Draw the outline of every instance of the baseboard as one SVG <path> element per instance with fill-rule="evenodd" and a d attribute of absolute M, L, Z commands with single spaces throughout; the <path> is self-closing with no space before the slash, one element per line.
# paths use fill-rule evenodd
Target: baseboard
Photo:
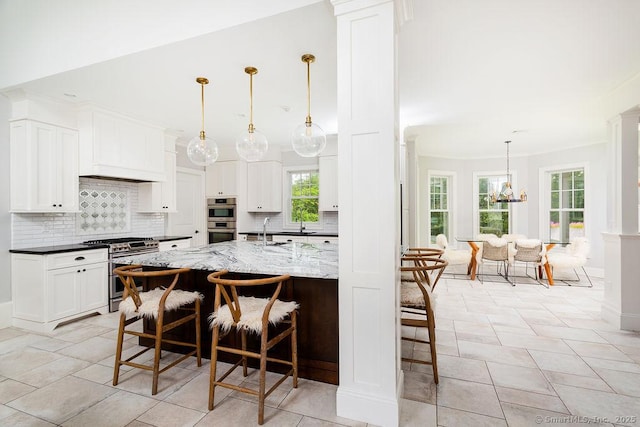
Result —
<path fill-rule="evenodd" d="M 0 328 L 3 328 L 12 326 L 12 307 L 13 305 L 12 300 L 4 303 L 0 303 Z"/>
<path fill-rule="evenodd" d="M 640 315 L 636 314 L 628 314 L 622 313 L 620 321 L 620 327 L 622 330 L 635 331 L 640 331 Z"/>
<path fill-rule="evenodd" d="M 640 315 L 633 313 L 624 313 L 619 311 L 614 307 L 604 302 L 602 305 L 601 315 L 603 319 L 617 328 L 622 330 L 635 331 L 640 331 Z"/>
<path fill-rule="evenodd" d="M 353 390 L 349 390 L 342 386 L 339 386 L 336 395 L 336 407 L 338 416 L 384 427 L 397 427 L 399 422 L 399 402 L 398 398 L 387 399 L 377 396 L 360 393 Z"/>

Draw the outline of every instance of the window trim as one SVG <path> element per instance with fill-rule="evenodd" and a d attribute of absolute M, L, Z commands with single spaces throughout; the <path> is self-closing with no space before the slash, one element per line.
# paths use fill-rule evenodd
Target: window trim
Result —
<path fill-rule="evenodd" d="M 316 165 L 304 165 L 283 167 L 283 212 L 283 230 L 292 230 L 299 231 L 299 223 L 293 223 L 290 221 L 291 215 L 291 192 L 290 173 L 315 171 L 320 175 L 319 165 L 315 164 Z M 319 210 L 318 213 L 318 221 L 316 224 L 304 222 L 305 230 L 323 230 L 323 211 Z"/>
<path fill-rule="evenodd" d="M 427 246 L 432 245 L 430 241 L 431 232 L 430 211 L 431 213 L 430 201 L 431 191 L 430 193 L 431 186 L 431 177 L 446 177 L 449 181 L 447 197 L 448 197 L 449 227 L 449 234 L 446 238 L 452 246 L 456 238 L 457 212 L 457 173 L 454 171 L 432 170 L 427 170 L 426 189 L 425 208 L 426 240 Z"/>
<path fill-rule="evenodd" d="M 591 176 L 587 162 L 560 164 L 552 166 L 547 166 L 539 168 L 539 224 L 538 226 L 540 237 L 543 241 L 550 241 L 548 222 L 549 214 L 551 207 L 550 195 L 551 189 L 551 173 L 558 173 L 580 169 L 584 170 L 584 188 L 585 192 L 584 217 L 585 237 L 590 240 L 591 229 L 590 214 L 592 210 L 591 195 L 588 195 L 588 191 L 592 188 L 591 181 Z"/>
<path fill-rule="evenodd" d="M 473 236 L 468 237 L 473 237 L 480 233 L 479 228 L 479 209 L 478 205 L 479 195 L 479 180 L 481 177 L 500 176 L 506 176 L 506 170 L 502 170 L 498 171 L 473 171 L 473 188 L 472 201 L 473 205 L 472 222 Z M 514 230 L 518 230 L 518 223 L 517 219 L 518 215 L 513 214 L 512 203 L 508 203 L 507 208 L 509 215 L 509 228 L 508 233 L 514 233 Z M 517 192 L 518 186 L 517 171 L 510 170 L 512 188 Z"/>

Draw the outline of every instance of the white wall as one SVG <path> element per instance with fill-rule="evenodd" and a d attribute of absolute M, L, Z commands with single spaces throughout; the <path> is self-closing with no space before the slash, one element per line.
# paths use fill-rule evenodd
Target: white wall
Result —
<path fill-rule="evenodd" d="M 606 230 L 606 172 L 602 162 L 607 157 L 606 144 L 596 144 L 585 147 L 523 157 L 510 157 L 510 170 L 517 175 L 515 190 L 525 189 L 528 196 L 528 202 L 514 205 L 512 209 L 514 216 L 514 232 L 532 236 L 540 235 L 540 210 L 538 200 L 540 200 L 539 188 L 539 176 L 541 168 L 583 163 L 587 166 L 587 180 L 588 190 L 585 201 L 587 210 L 587 236 L 591 242 L 591 255 L 588 265 L 594 268 L 603 268 L 604 264 L 603 242 L 600 233 Z M 473 223 L 473 207 L 470 202 L 473 198 L 473 172 L 501 171 L 506 172 L 506 158 L 476 159 L 451 159 L 421 156 L 419 160 L 419 192 L 420 196 L 419 241 L 421 245 L 428 245 L 428 201 L 427 197 L 428 185 L 427 176 L 428 170 L 448 171 L 455 172 L 457 179 L 456 205 L 451 208 L 456 210 L 455 236 L 474 236 Z"/>
<path fill-rule="evenodd" d="M 11 300 L 10 281 L 10 259 L 9 252 L 11 240 L 11 217 L 9 213 L 10 202 L 9 189 L 9 125 L 0 126 L 0 150 L 5 154 L 0 157 L 0 192 L 0 304 Z M 11 104 L 6 97 L 0 95 L 0 123 L 6 124 L 11 114 Z"/>

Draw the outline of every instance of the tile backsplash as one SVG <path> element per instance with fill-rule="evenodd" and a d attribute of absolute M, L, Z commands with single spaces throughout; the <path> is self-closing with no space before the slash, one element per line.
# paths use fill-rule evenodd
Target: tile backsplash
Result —
<path fill-rule="evenodd" d="M 80 206 L 80 213 L 12 213 L 12 248 L 18 249 L 32 247 L 79 243 L 83 241 L 102 238 L 123 237 L 136 235 L 141 237 L 165 235 L 165 213 L 138 213 L 138 185 L 131 182 L 80 177 L 80 184 L 80 204 L 85 202 L 86 206 Z M 86 196 L 81 196 L 82 192 L 87 192 Z M 88 216 L 82 217 L 83 212 Z"/>

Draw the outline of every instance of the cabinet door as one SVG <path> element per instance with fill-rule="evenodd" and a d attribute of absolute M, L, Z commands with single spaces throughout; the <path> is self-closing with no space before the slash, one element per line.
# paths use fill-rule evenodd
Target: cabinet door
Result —
<path fill-rule="evenodd" d="M 217 162 L 206 168 L 206 193 L 207 197 L 212 198 L 221 197 L 238 196 L 237 179 L 238 168 L 239 166 L 238 161 L 224 161 L 220 162 Z"/>
<path fill-rule="evenodd" d="M 319 211 L 338 211 L 338 171 L 337 156 L 326 156 L 319 158 L 319 184 L 320 188 L 319 201 Z"/>
<path fill-rule="evenodd" d="M 175 191 L 176 185 L 176 155 L 172 152 L 165 152 L 165 181 L 140 183 L 138 186 L 138 212 L 176 212 L 176 195 Z"/>
<path fill-rule="evenodd" d="M 58 205 L 58 210 L 69 212 L 73 212 L 78 210 L 78 194 L 79 188 L 78 165 L 78 131 L 67 129 L 59 129 L 57 136 L 58 157 L 57 162 L 58 167 L 57 172 L 57 186 L 56 190 Z"/>
<path fill-rule="evenodd" d="M 282 170 L 280 162 L 256 162 L 248 164 L 248 171 L 247 175 L 248 179 L 247 196 L 249 212 L 282 212 Z"/>
<path fill-rule="evenodd" d="M 32 157 L 31 168 L 32 186 L 31 190 L 33 199 L 32 210 L 44 212 L 56 210 L 58 206 L 57 193 L 57 162 L 60 156 L 57 149 L 57 140 L 55 127 L 50 125 L 35 122 L 31 122 L 31 141 Z"/>
<path fill-rule="evenodd" d="M 165 241 L 159 243 L 159 251 L 161 252 L 171 250 L 188 248 L 191 247 L 191 239 L 183 239 L 181 240 Z"/>
<path fill-rule="evenodd" d="M 108 281 L 107 262 L 91 264 L 81 267 L 79 286 L 80 294 L 80 310 L 83 311 L 105 307 L 108 303 Z"/>
<path fill-rule="evenodd" d="M 307 237 L 305 236 L 301 236 L 281 235 L 273 235 L 272 237 L 272 241 L 275 242 L 285 242 L 290 243 L 295 242 L 306 243 L 307 241 Z"/>
<path fill-rule="evenodd" d="M 162 206 L 164 206 L 164 210 L 174 212 L 176 211 L 176 154 L 173 152 L 165 152 L 165 167 L 166 181 L 161 182 L 161 194 Z"/>
<path fill-rule="evenodd" d="M 46 298 L 47 304 L 47 312 L 45 317 L 45 321 L 50 321 L 77 314 L 81 311 L 80 305 L 79 290 L 80 275 L 82 274 L 82 267 L 78 266 L 51 270 L 47 272 Z"/>

